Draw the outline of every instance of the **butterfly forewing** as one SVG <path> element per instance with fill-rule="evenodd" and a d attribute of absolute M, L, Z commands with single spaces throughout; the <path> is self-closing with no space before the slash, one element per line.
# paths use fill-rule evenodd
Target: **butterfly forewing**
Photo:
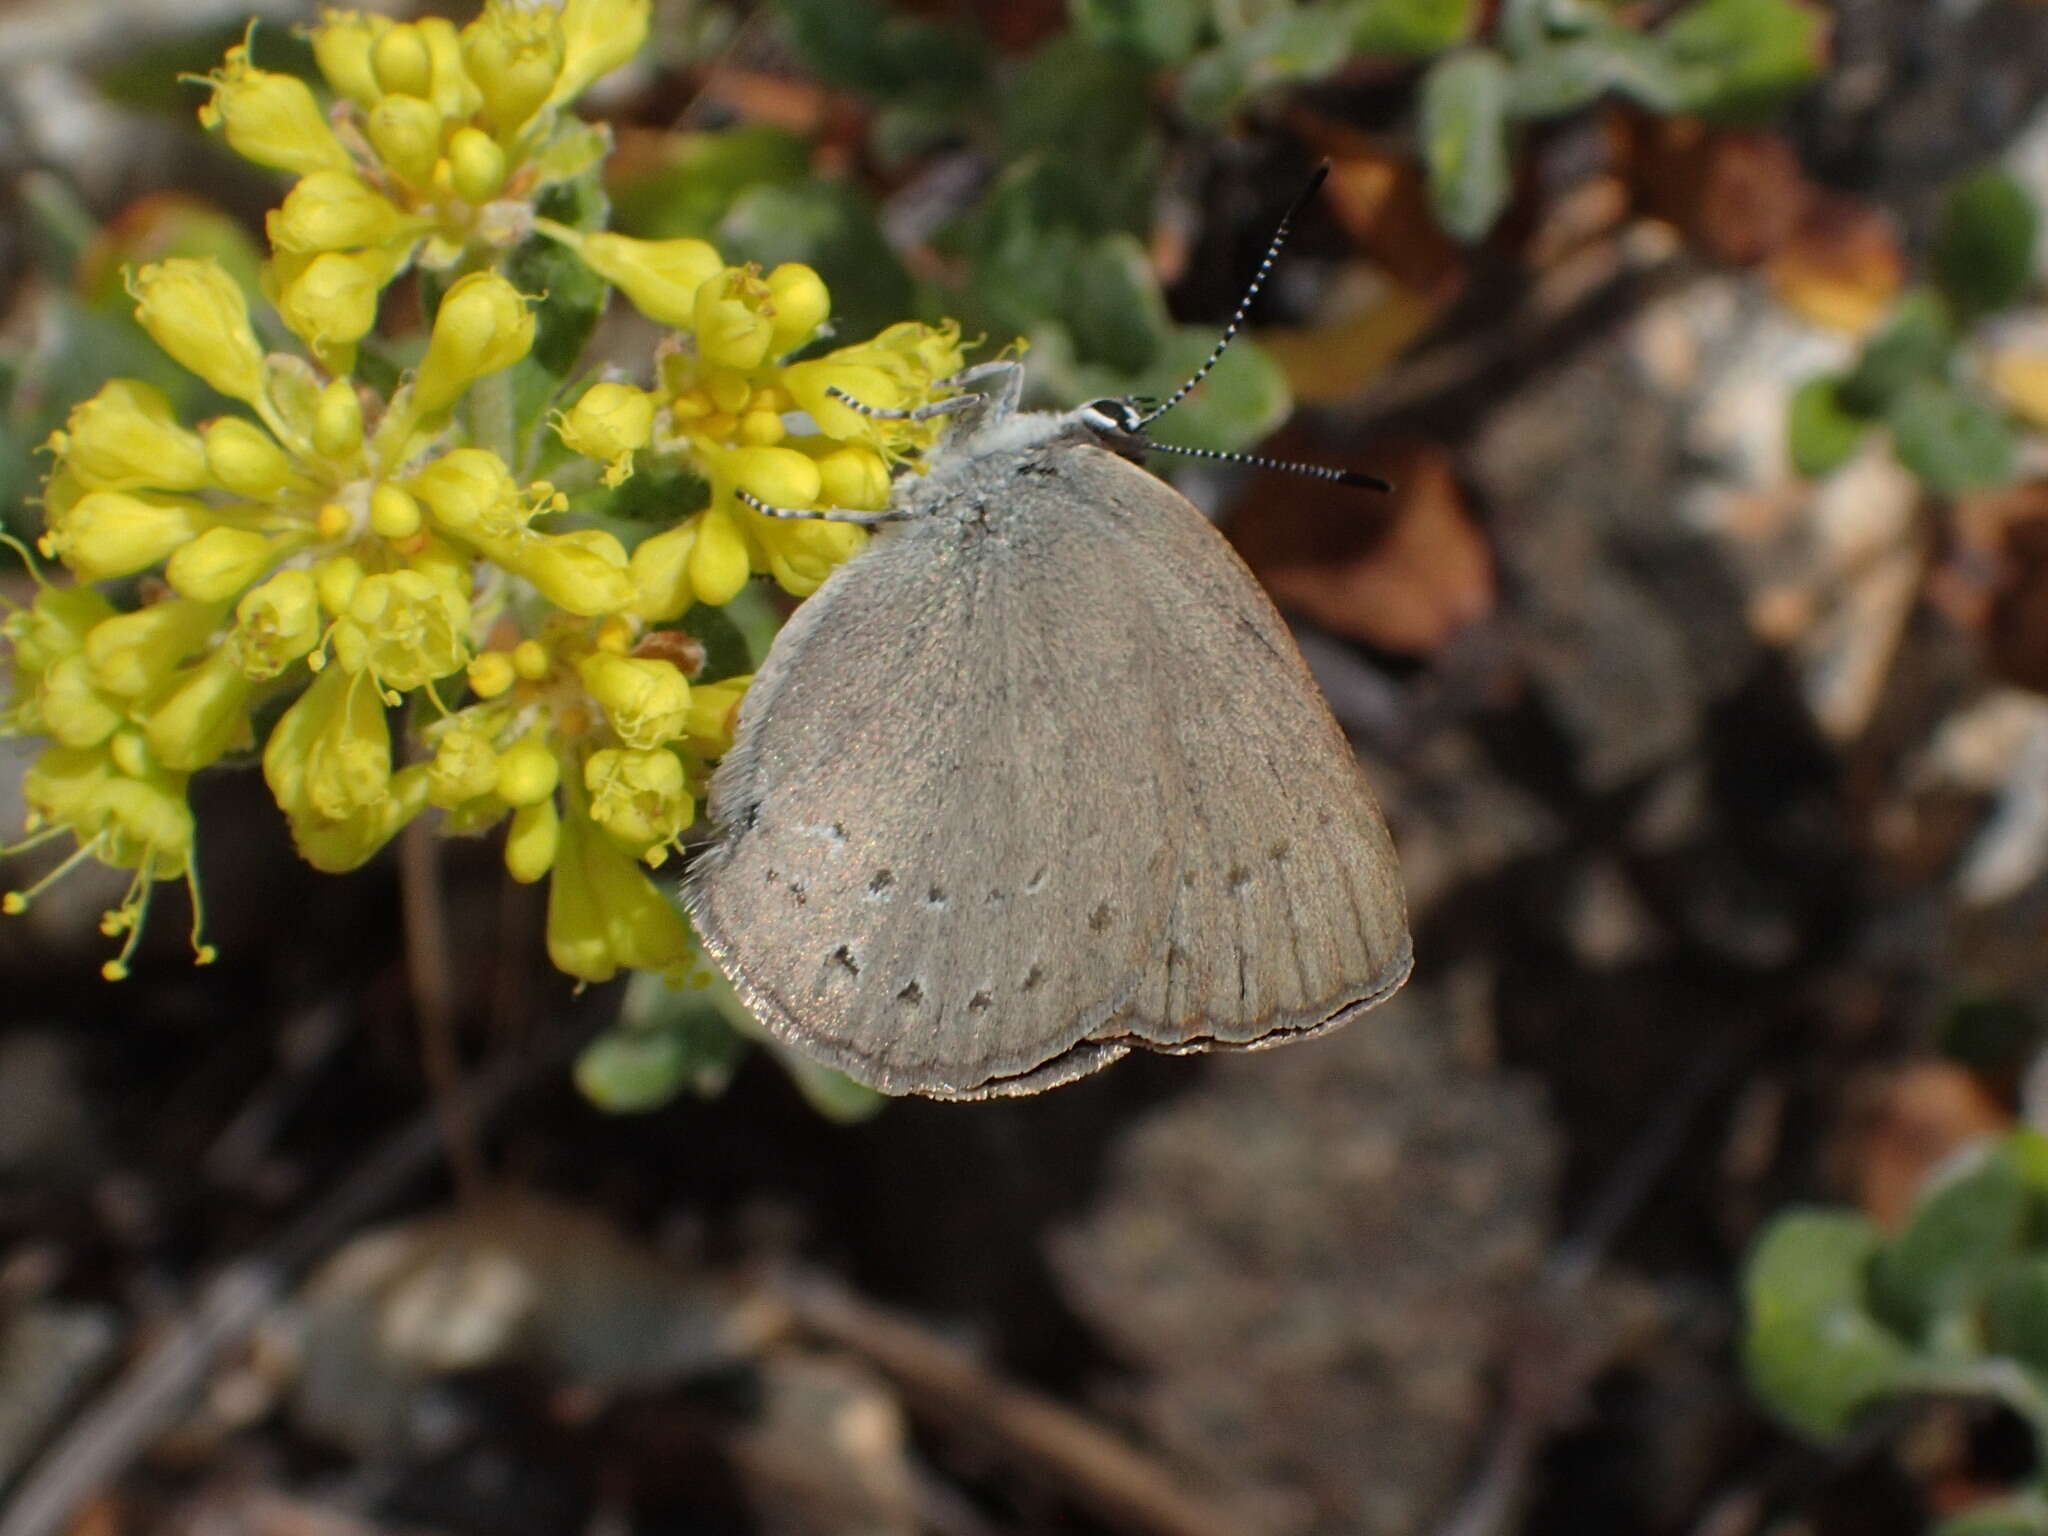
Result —
<path fill-rule="evenodd" d="M 1365 783 L 1276 613 L 1225 542 L 1176 492 L 1113 454 L 1068 440 L 1021 458 L 993 495 L 888 532 L 830 579 L 787 625 L 742 707 L 738 744 L 715 777 L 711 809 L 726 835 L 692 870 L 691 907 L 706 941 L 771 1030 L 860 1079 L 890 1091 L 962 1097 L 1045 1088 L 1106 1063 L 1134 1044 L 1173 1050 L 1248 1043 L 1316 1029 L 1389 992 L 1407 972 L 1407 936 L 1391 846 Z"/>

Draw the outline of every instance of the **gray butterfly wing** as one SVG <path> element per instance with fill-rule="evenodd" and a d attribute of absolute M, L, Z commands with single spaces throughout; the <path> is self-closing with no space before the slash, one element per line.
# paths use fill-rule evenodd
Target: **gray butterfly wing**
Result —
<path fill-rule="evenodd" d="M 739 740 L 714 779 L 711 810 L 726 836 L 693 867 L 688 896 L 702 938 L 771 1031 L 884 1091 L 963 1097 L 1034 1091 L 1098 1068 L 1137 1044 L 1170 1051 L 1259 1042 L 1329 1026 L 1392 991 L 1408 970 L 1406 930 L 1391 848 L 1369 791 L 1270 603 L 1216 532 L 1171 489 L 1110 453 L 1066 443 L 1024 457 L 987 516 L 927 518 L 887 532 L 828 581 L 785 628 L 742 708 Z"/>

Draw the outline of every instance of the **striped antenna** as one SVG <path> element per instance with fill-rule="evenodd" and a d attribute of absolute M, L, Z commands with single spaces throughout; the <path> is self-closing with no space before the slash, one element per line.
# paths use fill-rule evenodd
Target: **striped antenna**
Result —
<path fill-rule="evenodd" d="M 1147 439 L 1142 446 L 1145 451 L 1157 451 L 1202 458 L 1249 467 L 1288 472 L 1331 482 L 1385 492 L 1394 490 L 1391 483 L 1377 476 L 1363 472 L 1283 460 L 1248 454 L 1174 445 Z"/>
<path fill-rule="evenodd" d="M 1246 319 L 1249 309 L 1261 290 L 1291 230 L 1292 223 L 1321 187 L 1329 172 L 1329 165 L 1326 160 L 1315 171 L 1309 183 L 1283 216 L 1241 301 L 1205 362 L 1165 401 L 1156 405 L 1138 420 L 1136 426 L 1139 431 L 1168 412 L 1203 381 L 1220 359 Z"/>

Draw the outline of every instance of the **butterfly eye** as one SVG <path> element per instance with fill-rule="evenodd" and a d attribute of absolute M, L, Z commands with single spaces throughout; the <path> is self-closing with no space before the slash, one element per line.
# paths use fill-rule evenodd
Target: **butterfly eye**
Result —
<path fill-rule="evenodd" d="M 1079 417 L 1091 430 L 1129 434 L 1136 433 L 1142 428 L 1143 416 L 1135 401 L 1123 399 L 1106 398 L 1093 401 L 1080 408 Z"/>

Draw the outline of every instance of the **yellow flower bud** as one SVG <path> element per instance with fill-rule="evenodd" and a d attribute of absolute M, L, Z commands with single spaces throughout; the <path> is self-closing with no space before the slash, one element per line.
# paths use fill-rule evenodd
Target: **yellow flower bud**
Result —
<path fill-rule="evenodd" d="M 463 29 L 460 42 L 465 69 L 480 91 L 483 113 L 501 137 L 511 135 L 547 100 L 559 77 L 564 45 L 559 10 L 553 6 L 522 6 L 503 0 L 488 0 L 481 14 Z"/>
<path fill-rule="evenodd" d="M 725 266 L 715 249 L 705 241 L 687 238 L 647 242 L 607 232 L 576 236 L 574 242 L 584 264 L 621 290 L 641 313 L 661 324 L 681 328 L 693 324 L 698 290 Z"/>
<path fill-rule="evenodd" d="M 393 24 L 388 16 L 330 9 L 323 11 L 321 23 L 309 31 L 316 64 L 332 89 L 365 109 L 372 107 L 382 94 L 371 63 L 371 53 L 376 38 Z"/>
<path fill-rule="evenodd" d="M 234 648 L 245 676 L 255 680 L 272 678 L 315 647 L 323 630 L 316 586 L 309 574 L 297 569 L 281 571 L 245 595 L 237 606 Z"/>
<path fill-rule="evenodd" d="M 530 681 L 539 681 L 546 678 L 552 670 L 553 660 L 548 648 L 541 641 L 529 637 L 518 642 L 510 653 L 510 663 L 517 677 Z"/>
<path fill-rule="evenodd" d="M 317 675 L 311 685 L 278 720 L 263 751 L 263 770 L 274 797 L 287 816 L 341 820 L 385 798 L 390 782 L 390 741 L 381 695 L 368 677 L 331 667 Z"/>
<path fill-rule="evenodd" d="M 263 395 L 265 380 L 263 354 L 250 325 L 246 301 L 240 287 L 215 260 L 174 257 L 142 268 L 128 277 L 129 294 L 136 300 L 135 318 L 168 355 L 226 396 L 252 402 Z"/>
<path fill-rule="evenodd" d="M 684 964 L 691 952 L 687 926 L 626 852 L 582 815 L 573 812 L 564 819 L 550 883 L 547 940 L 550 956 L 557 968 L 588 982 L 609 981 L 621 967 L 668 971 Z"/>
<path fill-rule="evenodd" d="M 43 675 L 35 697 L 36 715 L 42 728 L 55 741 L 70 747 L 92 747 L 104 742 L 125 723 L 124 701 L 109 696 L 95 681 L 88 660 L 82 653 L 62 658 Z"/>
<path fill-rule="evenodd" d="M 601 382 L 590 387 L 565 416 L 557 417 L 556 429 L 564 444 L 578 454 L 607 463 L 605 483 L 616 486 L 630 474 L 633 455 L 651 442 L 655 405 L 652 394 L 623 383 Z"/>
<path fill-rule="evenodd" d="M 432 62 L 426 42 L 417 28 L 407 23 L 397 23 L 387 28 L 374 40 L 369 53 L 370 64 L 379 90 L 384 94 L 403 94 L 423 98 L 429 96 L 432 85 Z"/>
<path fill-rule="evenodd" d="M 886 464 L 879 453 L 865 446 L 846 446 L 816 459 L 821 485 L 819 505 L 847 510 L 879 510 L 887 506 L 891 489 L 891 478 Z"/>
<path fill-rule="evenodd" d="M 208 475 L 205 452 L 198 437 L 178 424 L 166 397 L 154 387 L 137 380 L 115 379 L 103 386 L 97 395 L 73 408 L 63 431 L 52 436 L 48 446 L 60 454 L 79 483 L 87 488 L 117 490 L 147 487 L 170 491 L 191 490 L 205 485 Z"/>
<path fill-rule="evenodd" d="M 374 327 L 383 286 L 392 273 L 392 259 L 383 251 L 353 253 L 327 252 L 314 256 L 295 274 L 284 281 L 276 301 L 281 319 L 306 342 L 330 371 L 343 374 L 352 366 L 355 344 Z M 274 266 L 280 277 L 288 270 L 281 261 Z"/>
<path fill-rule="evenodd" d="M 598 79 L 631 59 L 647 38 L 652 0 L 564 0 L 560 11 L 563 42 L 562 64 L 551 99 L 558 104 L 570 101 Z"/>
<path fill-rule="evenodd" d="M 85 495 L 59 516 L 53 516 L 39 544 L 45 553 L 61 559 L 81 580 L 92 582 L 130 576 L 159 563 L 178 547 L 214 524 L 216 518 L 199 502 L 142 492 L 94 491 Z"/>
<path fill-rule="evenodd" d="M 749 574 L 749 563 L 745 544 L 732 513 L 722 506 L 714 506 L 699 516 L 697 536 L 688 556 L 688 575 L 697 600 L 716 607 L 730 601 L 741 591 Z"/>
<path fill-rule="evenodd" d="M 701 284 L 693 303 L 692 318 L 699 356 L 709 365 L 746 370 L 762 365 L 774 340 L 774 324 L 771 316 L 772 296 L 767 286 L 752 269 L 732 267 Z"/>
<path fill-rule="evenodd" d="M 86 637 L 85 654 L 95 684 L 108 692 L 132 699 L 151 693 L 177 666 L 205 646 L 219 623 L 222 610 L 215 604 L 185 599 L 172 599 L 103 620 Z"/>
<path fill-rule="evenodd" d="M 214 651 L 183 675 L 143 723 L 149 750 L 165 768 L 188 772 L 204 768 L 250 738 L 249 708 L 255 688 L 228 647 Z"/>
<path fill-rule="evenodd" d="M 350 165 L 348 154 L 324 118 L 309 88 L 297 78 L 250 67 L 246 42 L 229 49 L 221 68 L 210 77 L 215 93 L 198 115 L 208 129 L 224 125 L 227 141 L 237 153 L 259 164 L 300 175 L 319 170 L 347 171 Z"/>
<path fill-rule="evenodd" d="M 830 315 L 829 291 L 816 270 L 799 263 L 783 263 L 770 272 L 766 280 L 771 299 L 773 322 L 773 348 L 777 356 L 792 351 L 810 338 Z"/>
<path fill-rule="evenodd" d="M 368 805 L 340 818 L 327 818 L 304 812 L 290 816 L 290 824 L 296 850 L 311 867 L 326 873 L 342 873 L 362 866 L 425 806 L 426 766 L 417 763 L 390 777 L 384 794 Z"/>
<path fill-rule="evenodd" d="M 381 537 L 396 540 L 407 539 L 419 531 L 423 521 L 419 502 L 396 484 L 382 483 L 372 491 L 369 507 L 369 518 L 371 529 Z"/>
<path fill-rule="evenodd" d="M 626 554 L 616 537 L 602 530 L 586 529 L 554 535 L 531 535 L 489 552 L 494 560 L 529 580 L 554 605 L 578 616 L 594 616 L 618 611 L 630 603 L 634 591 Z"/>
<path fill-rule="evenodd" d="M 440 153 L 443 117 L 432 102 L 414 95 L 387 95 L 366 115 L 365 132 L 383 163 L 403 180 L 418 188 L 429 185 Z"/>
<path fill-rule="evenodd" d="M 696 599 L 688 577 L 688 561 L 696 540 L 701 518 L 692 518 L 679 525 L 643 539 L 633 550 L 629 566 L 635 587 L 631 611 L 639 617 L 652 623 L 680 616 Z"/>
<path fill-rule="evenodd" d="M 320 561 L 313 568 L 312 577 L 321 607 L 329 614 L 338 617 L 347 613 L 356 588 L 365 576 L 362 566 L 352 555 L 338 554 Z"/>
<path fill-rule="evenodd" d="M 408 569 L 365 576 L 354 588 L 344 621 L 336 626 L 333 642 L 336 661 L 346 670 L 370 672 L 386 688 L 403 692 L 461 669 L 468 659 L 469 604 L 464 593 Z"/>
<path fill-rule="evenodd" d="M 789 594 L 801 597 L 814 593 L 833 569 L 861 548 L 868 536 L 865 529 L 844 522 L 815 520 L 799 522 L 782 522 L 761 531 L 770 573 Z"/>
<path fill-rule="evenodd" d="M 147 776 L 110 776 L 97 797 L 107 839 L 99 851 L 103 861 L 122 867 L 141 868 L 146 862 L 157 879 L 178 878 L 188 866 L 194 834 L 193 820 L 183 797 L 183 777 L 153 772 Z M 125 968 L 111 971 L 109 979 L 119 979 Z"/>
<path fill-rule="evenodd" d="M 551 796 L 533 804 L 521 806 L 514 811 L 507 833 L 503 854 L 505 867 L 514 880 L 523 884 L 532 884 L 544 877 L 553 865 L 559 847 L 560 819 L 554 800 Z"/>
<path fill-rule="evenodd" d="M 453 809 L 466 802 L 495 792 L 499 771 L 499 756 L 484 733 L 456 725 L 442 734 L 436 743 L 435 755 L 429 767 L 429 803 L 444 809 Z"/>
<path fill-rule="evenodd" d="M 753 678 L 748 674 L 694 687 L 683 734 L 691 749 L 707 757 L 719 757 L 730 749 L 737 723 L 740 704 Z"/>
<path fill-rule="evenodd" d="M 322 457 L 344 463 L 354 458 L 361 448 L 363 440 L 363 421 L 361 401 L 353 381 L 347 378 L 336 378 L 323 387 L 318 397 L 313 418 L 312 433 L 315 449 Z"/>
<path fill-rule="evenodd" d="M 165 568 L 165 579 L 182 596 L 209 602 L 225 601 L 243 591 L 274 563 L 278 554 L 271 539 L 251 530 L 222 526 L 210 528 L 172 553 Z"/>
<path fill-rule="evenodd" d="M 463 277 L 448 290 L 436 315 L 427 352 L 413 380 L 414 400 L 422 412 L 431 415 L 450 407 L 473 379 L 507 368 L 525 356 L 533 343 L 535 320 L 524 299 L 512 285 L 494 272 L 476 272 Z"/>
<path fill-rule="evenodd" d="M 779 414 L 770 410 L 750 409 L 740 417 L 734 435 L 743 446 L 771 446 L 782 442 L 787 435 L 787 431 Z"/>
<path fill-rule="evenodd" d="M 823 483 L 818 461 L 796 450 L 776 447 L 741 448 L 719 458 L 716 468 L 737 486 L 770 506 L 797 509 L 816 507 Z"/>
<path fill-rule="evenodd" d="M 15 674 L 41 673 L 65 657 L 81 652 L 87 632 L 115 611 L 96 587 L 45 585 L 39 588 L 29 609 L 15 611 L 0 621 L 0 635 L 12 643 Z"/>
<path fill-rule="evenodd" d="M 516 807 L 536 804 L 552 796 L 560 781 L 560 764 L 553 751 L 540 735 L 530 734 L 513 743 L 498 758 L 495 791 L 499 798 Z"/>
<path fill-rule="evenodd" d="M 450 451 L 426 466 L 405 485 L 428 508 L 439 525 L 459 537 L 493 539 L 509 537 L 523 530 L 530 513 L 521 500 L 518 486 L 502 460 L 486 449 L 463 448 Z"/>
<path fill-rule="evenodd" d="M 501 696 L 511 688 L 516 680 L 515 668 L 506 652 L 493 650 L 481 653 L 472 660 L 467 670 L 467 676 L 471 689 L 479 698 L 488 700 Z"/>
<path fill-rule="evenodd" d="M 264 428 L 239 417 L 221 417 L 205 425 L 201 434 L 207 467 L 213 479 L 232 493 L 258 501 L 271 501 L 283 492 L 292 479 L 292 467 L 289 457 Z"/>
<path fill-rule="evenodd" d="M 474 126 L 464 126 L 451 137 L 448 148 L 448 160 L 453 187 L 462 200 L 474 204 L 481 204 L 495 197 L 504 185 L 507 171 L 507 159 L 504 151 L 490 136 Z"/>
<path fill-rule="evenodd" d="M 654 748 L 682 734 L 692 693 L 688 681 L 674 664 L 657 658 L 623 656 L 598 651 L 579 662 L 579 675 L 587 692 L 602 706 L 614 730 L 625 745 L 636 748 Z"/>
<path fill-rule="evenodd" d="M 431 62 L 431 84 L 429 98 L 445 119 L 451 122 L 465 121 L 477 113 L 482 103 L 481 93 L 469 77 L 464 66 L 459 35 L 453 23 L 446 17 L 428 14 L 414 23 L 427 48 Z"/>
<path fill-rule="evenodd" d="M 281 206 L 268 214 L 265 226 L 273 247 L 279 251 L 300 254 L 334 251 L 384 244 L 399 234 L 403 217 L 397 207 L 351 172 L 317 171 L 298 180 Z"/>
<path fill-rule="evenodd" d="M 650 855 L 650 862 L 658 862 L 663 845 L 672 844 L 694 821 L 695 805 L 685 785 L 683 765 L 672 751 L 605 748 L 591 755 L 584 765 L 584 782 L 591 796 L 590 817 L 636 854 Z"/>
<path fill-rule="evenodd" d="M 823 434 L 843 441 L 878 442 L 888 429 L 902 426 L 865 416 L 827 392 L 835 389 L 864 406 L 883 409 L 902 409 L 908 395 L 890 374 L 879 367 L 843 362 L 830 357 L 795 363 L 781 370 L 780 378 L 799 406 L 812 417 Z"/>

